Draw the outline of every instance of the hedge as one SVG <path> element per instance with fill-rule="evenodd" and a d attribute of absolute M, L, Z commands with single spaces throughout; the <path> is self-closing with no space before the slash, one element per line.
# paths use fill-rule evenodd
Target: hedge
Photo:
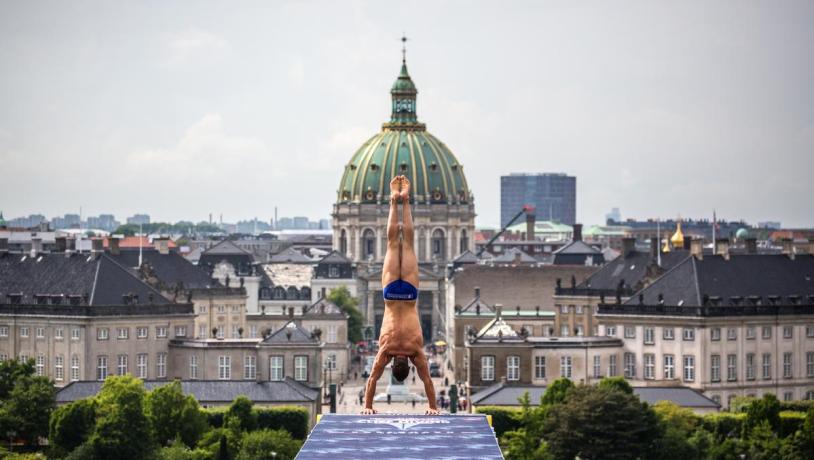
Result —
<path fill-rule="evenodd" d="M 308 433 L 309 416 L 308 412 L 305 408 L 297 406 L 280 406 L 267 408 L 257 407 L 253 408 L 253 412 L 257 415 L 258 429 L 283 429 L 289 432 L 293 438 L 302 440 L 306 438 Z M 229 407 L 204 409 L 207 419 L 209 425 L 214 428 L 218 428 L 224 426 L 224 418 Z"/>
<path fill-rule="evenodd" d="M 797 430 L 801 429 L 806 418 L 806 413 L 797 411 L 780 411 L 780 437 L 786 437 L 794 434 Z"/>
<path fill-rule="evenodd" d="M 494 406 L 482 406 L 476 408 L 475 412 L 477 413 L 491 415 L 492 417 L 492 426 L 497 436 L 500 437 L 507 431 L 511 431 L 522 427 L 522 425 L 516 416 L 519 415 L 519 409 L 506 407 Z"/>
<path fill-rule="evenodd" d="M 780 407 L 781 411 L 807 412 L 809 408 L 814 407 L 814 400 L 797 400 L 793 401 L 780 401 Z"/>
<path fill-rule="evenodd" d="M 724 412 L 718 413 L 710 413 L 705 415 L 702 419 L 702 426 L 708 431 L 713 434 L 719 439 L 727 437 L 731 435 L 736 436 L 740 436 L 744 422 L 746 419 L 746 413 L 738 413 L 736 414 Z"/>

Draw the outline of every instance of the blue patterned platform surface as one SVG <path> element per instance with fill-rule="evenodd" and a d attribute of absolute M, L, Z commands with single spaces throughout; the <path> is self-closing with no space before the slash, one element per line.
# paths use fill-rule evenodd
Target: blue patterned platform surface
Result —
<path fill-rule="evenodd" d="M 368 416 L 354 415 L 324 414 L 311 432 L 297 456 L 296 460 L 342 459 L 457 460 L 472 459 L 503 460 L 494 432 L 485 415 L 451 415 L 429 416 L 409 414 L 402 415 L 382 414 Z"/>

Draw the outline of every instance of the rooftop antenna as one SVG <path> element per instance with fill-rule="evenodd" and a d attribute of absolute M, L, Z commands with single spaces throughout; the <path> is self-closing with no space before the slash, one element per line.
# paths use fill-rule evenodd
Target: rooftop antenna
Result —
<path fill-rule="evenodd" d="M 142 237 L 143 239 L 142 230 L 142 223 L 139 223 L 139 254 L 138 267 L 140 268 L 142 265 Z"/>
<path fill-rule="evenodd" d="M 661 264 L 661 243 L 660 222 L 660 218 L 657 218 L 657 243 L 656 247 L 657 251 L 657 264 L 660 268 Z"/>

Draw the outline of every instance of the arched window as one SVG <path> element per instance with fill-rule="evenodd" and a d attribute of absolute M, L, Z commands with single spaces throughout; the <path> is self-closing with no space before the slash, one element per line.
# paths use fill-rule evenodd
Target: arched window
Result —
<path fill-rule="evenodd" d="M 302 299 L 310 299 L 311 295 L 311 289 L 308 287 L 303 287 L 300 292 Z"/>
<path fill-rule="evenodd" d="M 343 255 L 347 256 L 347 237 L 346 230 L 342 229 L 340 233 L 339 244 L 339 252 Z"/>
<path fill-rule="evenodd" d="M 469 243 L 467 231 L 465 229 L 461 231 L 460 244 L 460 249 L 459 253 L 461 253 L 465 252 L 468 248 Z"/>
<path fill-rule="evenodd" d="M 445 244 L 445 238 L 444 231 L 440 229 L 433 230 L 431 243 L 432 257 L 437 258 L 443 259 L 446 257 Z"/>
<path fill-rule="evenodd" d="M 299 299 L 299 292 L 296 287 L 290 286 L 287 290 L 286 294 L 286 298 L 290 300 L 294 300 Z"/>
<path fill-rule="evenodd" d="M 279 300 L 286 299 L 286 292 L 284 288 L 280 286 L 275 286 L 273 292 L 273 299 Z"/>
<path fill-rule="evenodd" d="M 362 254 L 364 259 L 370 258 L 375 259 L 376 255 L 375 247 L 376 245 L 376 240 L 374 231 L 371 229 L 367 229 L 363 232 L 362 239 L 362 243 L 363 249 Z"/>
<path fill-rule="evenodd" d="M 260 290 L 260 298 L 263 299 L 267 299 L 271 298 L 271 292 L 269 288 L 267 287 L 262 287 Z"/>

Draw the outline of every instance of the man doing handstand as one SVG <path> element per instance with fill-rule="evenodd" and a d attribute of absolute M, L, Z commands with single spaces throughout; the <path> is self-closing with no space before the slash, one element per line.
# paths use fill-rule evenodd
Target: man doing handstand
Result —
<path fill-rule="evenodd" d="M 392 360 L 392 375 L 400 383 L 408 377 L 411 360 L 424 384 L 429 406 L 426 415 L 438 415 L 433 383 L 429 374 L 428 363 L 423 350 L 423 337 L 417 309 L 417 301 L 419 281 L 419 272 L 414 247 L 414 231 L 409 200 L 410 182 L 405 176 L 397 176 L 390 182 L 391 192 L 387 234 L 388 244 L 383 266 L 382 281 L 385 309 L 379 337 L 379 350 L 375 360 L 371 374 L 366 384 L 365 406 L 361 414 L 375 414 L 373 403 L 377 381 L 381 376 L 386 365 Z M 398 202 L 403 204 L 403 225 L 398 222 Z"/>

